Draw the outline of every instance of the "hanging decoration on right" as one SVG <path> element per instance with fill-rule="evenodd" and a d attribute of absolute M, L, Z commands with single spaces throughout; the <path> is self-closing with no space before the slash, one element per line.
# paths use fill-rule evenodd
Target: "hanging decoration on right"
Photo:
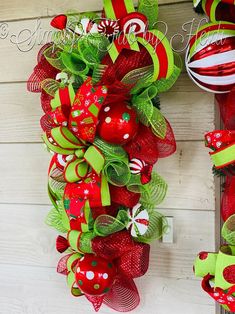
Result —
<path fill-rule="evenodd" d="M 224 130 L 216 130 L 205 135 L 205 145 L 211 150 L 210 154 L 213 164 L 213 171 L 215 175 L 223 176 L 225 181 L 221 205 L 221 215 L 224 222 L 221 233 L 224 240 L 225 240 L 219 251 L 215 253 L 203 252 L 199 253 L 194 264 L 194 271 L 196 276 L 202 278 L 202 289 L 212 298 L 217 302 L 222 305 L 225 310 L 235 312 L 235 4 L 234 0 L 194 0 L 194 8 L 197 13 L 205 13 L 209 18 L 211 22 L 201 27 L 191 39 L 187 49 L 185 61 L 188 74 L 193 81 L 202 89 L 209 92 L 215 93 L 215 102 L 219 106 L 222 122 L 223 120 Z"/>

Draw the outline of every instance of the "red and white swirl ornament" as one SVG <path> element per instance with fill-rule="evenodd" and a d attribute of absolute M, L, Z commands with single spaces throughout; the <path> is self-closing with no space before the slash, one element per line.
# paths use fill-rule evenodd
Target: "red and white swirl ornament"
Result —
<path fill-rule="evenodd" d="M 147 27 L 147 18 L 143 14 L 135 12 L 131 13 L 130 13 L 126 16 L 120 20 L 120 24 L 121 30 L 124 34 L 134 34 L 136 35 L 145 32 Z"/>
<path fill-rule="evenodd" d="M 120 30 L 120 27 L 117 21 L 110 20 L 106 19 L 103 19 L 98 26 L 98 32 L 108 37 L 114 36 L 118 34 Z"/>
<path fill-rule="evenodd" d="M 198 86 L 207 91 L 215 93 L 229 93 L 235 86 L 235 24 L 227 22 L 222 22 L 218 23 L 212 23 L 202 27 L 191 40 L 186 53 L 186 58 L 185 62 L 188 73 L 191 78 Z"/>
<path fill-rule="evenodd" d="M 146 184 L 150 182 L 151 178 L 151 175 L 153 166 L 145 163 L 145 161 L 136 158 L 132 158 L 134 159 L 131 159 L 129 166 L 131 174 L 136 175 L 141 175 L 141 182 L 142 184 Z"/>
<path fill-rule="evenodd" d="M 135 237 L 141 236 L 145 234 L 147 232 L 149 223 L 149 215 L 146 209 L 142 209 L 141 206 L 141 204 L 137 204 L 136 206 L 128 211 L 128 215 L 130 220 L 129 224 L 127 225 L 127 229 L 129 229 L 131 233 L 132 236 Z"/>

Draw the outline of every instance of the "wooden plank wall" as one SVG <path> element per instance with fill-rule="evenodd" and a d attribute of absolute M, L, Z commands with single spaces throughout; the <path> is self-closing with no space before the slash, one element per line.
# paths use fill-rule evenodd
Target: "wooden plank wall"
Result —
<path fill-rule="evenodd" d="M 39 103 L 39 95 L 29 94 L 26 90 L 26 81 L 36 61 L 36 53 L 39 49 L 38 38 L 34 44 L 35 36 L 26 29 L 34 31 L 39 22 L 41 30 L 49 30 L 49 17 L 73 9 L 80 11 L 91 10 L 99 11 L 102 6 L 102 0 L 43 0 L 39 1 L 15 0 L 1 0 L 0 5 L 0 58 L 1 62 L 0 73 L 0 171 L 1 175 L 0 188 L 0 314 L 19 313 L 35 314 L 39 313 L 52 314 L 92 313 L 91 307 L 85 299 L 74 299 L 69 293 L 64 278 L 56 274 L 55 266 L 60 255 L 55 252 L 54 243 L 56 233 L 44 225 L 44 219 L 50 207 L 46 189 L 46 174 L 49 158 L 41 144 L 39 122 L 41 111 Z M 203 143 L 203 133 L 214 128 L 214 108 L 212 95 L 203 92 L 190 81 L 184 72 L 177 83 L 168 93 L 161 95 L 162 110 L 173 126 L 177 141 L 177 152 L 174 156 L 160 161 L 156 168 L 169 183 L 169 190 L 166 200 L 159 209 L 166 215 L 174 217 L 174 244 L 166 244 L 157 242 L 152 245 L 150 267 L 148 274 L 137 281 L 142 297 L 141 306 L 134 312 L 140 314 L 180 314 L 184 312 L 188 314 L 215 314 L 215 304 L 201 292 L 199 281 L 195 280 L 192 270 L 193 260 L 198 251 L 207 249 L 212 252 L 215 248 L 215 190 L 209 157 Z M 160 19 L 168 24 L 168 38 L 172 38 L 174 48 L 183 50 L 189 34 L 181 29 L 183 24 L 197 18 L 197 26 L 199 21 L 192 9 L 191 2 L 168 0 L 160 0 Z M 112 313 L 109 309 L 103 307 L 100 313 Z M 184 42 L 181 35 L 172 37 L 176 32 L 184 36 Z"/>

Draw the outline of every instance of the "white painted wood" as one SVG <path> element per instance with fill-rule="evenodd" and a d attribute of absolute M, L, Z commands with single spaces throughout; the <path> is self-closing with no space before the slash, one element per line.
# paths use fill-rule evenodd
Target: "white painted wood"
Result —
<path fill-rule="evenodd" d="M 91 306 L 84 297 L 75 298 L 70 295 L 65 281 L 65 277 L 56 274 L 53 268 L 28 267 L 12 265 L 1 265 L 0 297 L 1 305 L 1 313 L 18 314 L 58 314 L 93 313 Z M 151 314 L 168 314 L 172 313 L 177 314 L 182 314 L 182 312 L 193 314 L 214 314 L 214 304 L 209 298 L 198 289 L 199 281 L 163 278 L 161 277 L 155 278 L 151 276 L 145 276 L 135 281 L 142 292 L 141 297 L 141 304 L 133 313 L 138 314 L 142 314 L 146 313 Z M 104 305 L 99 313 L 106 314 L 115 313 Z"/>
<path fill-rule="evenodd" d="M 213 114 L 214 110 L 212 103 L 214 95 L 204 92 L 198 97 L 199 90 L 191 81 L 186 74 L 182 74 L 175 86 L 168 92 L 160 95 L 162 112 L 170 122 L 173 128 L 177 140 L 201 140 L 205 132 L 214 128 Z M 41 133 L 39 121 L 43 113 L 40 104 L 40 95 L 27 92 L 25 83 L 17 83 L 13 85 L 9 83 L 7 84 L 0 84 L 0 102 L 2 106 L 0 118 L 0 142 L 41 142 Z"/>
<path fill-rule="evenodd" d="M 203 142 L 179 142 L 176 154 L 170 157 L 159 160 L 156 169 L 170 185 L 166 199 L 161 208 L 195 209 L 204 210 L 214 210 L 214 183 L 211 171 L 211 163 L 207 151 L 204 147 Z M 50 204 L 46 191 L 46 176 L 50 155 L 45 150 L 41 144 L 18 144 L 14 145 L 8 144 L 2 144 L 0 152 L 0 172 L 4 180 L 0 180 L 0 198 L 2 203 Z"/>
<path fill-rule="evenodd" d="M 84 1 L 80 0 L 62 0 L 64 1 L 54 0 L 49 2 L 45 0 L 33 2 L 29 2 L 26 0 L 21 0 L 20 2 L 16 0 L 12 0 L 0 3 L 0 20 L 2 21 L 16 19 L 21 19 L 37 17 L 43 17 L 52 16 L 66 12 L 70 11 L 78 12 L 95 11 L 99 11 L 102 9 L 103 1 L 101 0 L 92 0 L 86 1 L 86 5 L 84 5 Z M 182 0 L 159 0 L 159 4 L 165 4 L 172 3 L 185 2 Z M 134 2 L 136 5 L 139 1 L 135 0 Z M 24 10 L 21 9 L 24 8 Z"/>

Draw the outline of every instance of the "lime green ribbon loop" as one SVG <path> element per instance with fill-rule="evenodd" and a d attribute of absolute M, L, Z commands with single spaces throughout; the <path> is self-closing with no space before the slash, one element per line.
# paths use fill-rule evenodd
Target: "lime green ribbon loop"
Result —
<path fill-rule="evenodd" d="M 149 209 L 153 209 L 163 201 L 165 197 L 167 190 L 167 185 L 163 178 L 155 172 L 153 172 L 151 181 L 147 184 L 145 185 L 146 189 L 144 193 L 142 193 L 141 197 L 140 202 L 145 208 Z"/>
<path fill-rule="evenodd" d="M 67 272 L 68 270 L 67 279 L 67 283 L 71 291 L 72 295 L 76 296 L 80 296 L 83 295 L 83 294 L 79 288 L 77 287 L 75 279 L 75 271 L 74 266 L 78 260 L 82 257 L 82 255 L 78 253 L 73 253 L 75 254 L 71 254 L 67 261 Z"/>
<path fill-rule="evenodd" d="M 96 220 L 94 224 L 94 233 L 96 236 L 100 236 L 105 237 L 112 234 L 120 231 L 126 228 L 127 224 L 128 226 L 129 218 L 126 210 L 120 210 L 116 218 L 108 215 L 100 215 Z"/>
<path fill-rule="evenodd" d="M 128 156 L 124 149 L 121 146 L 109 144 L 103 141 L 99 138 L 95 138 L 94 145 L 101 151 L 105 158 L 105 162 L 103 170 L 104 174 L 110 184 L 118 186 L 123 186 L 127 185 L 130 179 L 131 175 L 130 171 L 129 166 Z"/>
<path fill-rule="evenodd" d="M 75 155 L 77 159 L 73 161 L 68 163 L 66 167 L 64 172 L 65 180 L 70 183 L 76 182 L 85 178 L 87 175 L 91 167 L 97 174 L 100 174 L 104 166 L 105 160 L 103 156 L 99 150 L 94 146 L 90 146 L 86 151 L 85 153 L 83 148 L 75 151 Z"/>
<path fill-rule="evenodd" d="M 66 127 L 58 127 L 51 130 L 50 137 L 46 133 L 43 135 L 43 139 L 48 148 L 54 152 L 61 154 L 68 155 L 75 155 L 76 159 L 68 163 L 65 169 L 65 173 L 64 174 L 66 181 L 71 183 L 76 182 L 86 177 L 89 171 L 90 167 L 98 174 L 100 174 L 104 166 L 105 160 L 102 154 L 98 148 L 92 145 L 86 149 L 86 144 L 73 135 L 73 133 Z"/>
<path fill-rule="evenodd" d="M 94 237 L 93 233 L 91 232 L 82 232 L 75 230 L 71 230 L 68 234 L 67 239 L 71 248 L 76 252 L 81 253 L 92 253 L 91 242 Z"/>
<path fill-rule="evenodd" d="M 129 227 L 129 224 L 133 222 L 129 215 L 127 210 L 120 209 L 116 218 L 108 215 L 100 215 L 96 220 L 94 224 L 94 235 L 97 236 L 105 237 Z M 139 242 L 146 243 L 150 243 L 154 239 L 159 239 L 165 233 L 168 228 L 167 220 L 162 214 L 153 210 L 147 210 L 149 217 L 149 221 L 148 225 L 147 230 L 143 235 L 138 235 L 135 239 Z"/>
<path fill-rule="evenodd" d="M 80 149 L 85 147 L 85 143 L 74 136 L 72 132 L 66 127 L 58 127 L 52 129 L 49 137 L 47 133 L 43 134 L 42 138 L 49 150 L 50 150 L 56 153 L 64 155 L 70 155 L 74 154 L 77 149 Z"/>
<path fill-rule="evenodd" d="M 212 160 L 214 164 L 217 169 L 222 168 L 231 164 L 234 163 L 235 157 L 235 144 L 233 143 L 226 147 L 211 153 L 210 153 Z"/>

